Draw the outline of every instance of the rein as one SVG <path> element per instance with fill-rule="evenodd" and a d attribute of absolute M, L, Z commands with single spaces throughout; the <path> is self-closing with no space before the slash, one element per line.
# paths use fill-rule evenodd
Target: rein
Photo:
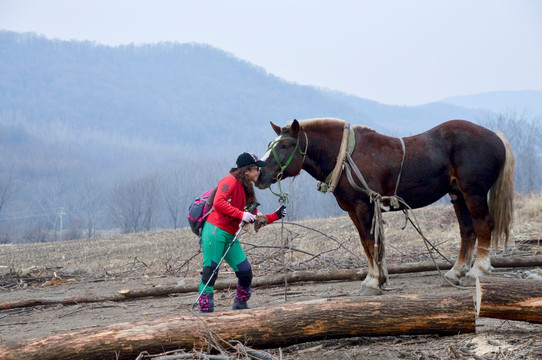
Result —
<path fill-rule="evenodd" d="M 296 145 L 294 149 L 284 165 L 281 164 L 279 157 L 275 149 L 275 145 L 282 140 L 293 140 L 293 137 L 281 137 L 273 141 L 269 146 L 268 151 L 271 150 L 276 162 L 280 168 L 280 172 L 276 175 L 279 191 L 277 194 L 269 187 L 272 194 L 279 197 L 279 203 L 282 205 L 288 202 L 288 196 L 289 190 L 285 194 L 282 190 L 281 182 L 284 172 L 291 162 L 297 151 L 302 155 L 301 168 L 306 157 L 308 146 L 308 135 L 303 131 L 306 140 L 305 149 L 303 152 L 300 148 L 299 135 L 296 140 Z M 283 267 L 285 291 L 284 292 L 284 300 L 287 301 L 288 286 L 287 273 L 285 258 L 284 223 L 284 218 L 281 218 L 281 260 Z M 289 186 L 291 187 L 295 178 L 295 176 Z"/>

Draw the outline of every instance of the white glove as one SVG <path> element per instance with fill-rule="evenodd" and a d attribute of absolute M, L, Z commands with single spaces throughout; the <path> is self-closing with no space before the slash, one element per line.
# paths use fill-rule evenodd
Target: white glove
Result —
<path fill-rule="evenodd" d="M 249 212 L 244 212 L 243 215 L 242 219 L 243 221 L 248 223 L 252 222 L 256 219 L 256 215 L 253 214 Z"/>

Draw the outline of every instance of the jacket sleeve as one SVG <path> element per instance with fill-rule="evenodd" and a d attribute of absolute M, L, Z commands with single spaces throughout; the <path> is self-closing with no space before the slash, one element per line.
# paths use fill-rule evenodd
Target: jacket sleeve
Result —
<path fill-rule="evenodd" d="M 219 181 L 218 186 L 213 205 L 214 205 L 215 209 L 221 213 L 236 219 L 242 219 L 243 215 L 243 211 L 236 208 L 229 203 L 228 200 L 232 194 L 235 187 L 235 178 L 228 176 Z"/>
<path fill-rule="evenodd" d="M 274 212 L 266 215 L 265 216 L 267 219 L 267 224 L 270 224 L 278 220 L 279 219 L 277 214 Z"/>

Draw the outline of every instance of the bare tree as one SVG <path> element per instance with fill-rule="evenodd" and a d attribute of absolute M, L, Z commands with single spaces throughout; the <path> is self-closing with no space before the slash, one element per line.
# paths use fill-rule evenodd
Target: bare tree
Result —
<path fill-rule="evenodd" d="M 6 204 L 13 198 L 14 194 L 18 191 L 19 187 L 16 182 L 12 177 L 10 177 L 5 181 L 1 183 L 0 184 L 0 215 L 5 205 Z"/>
<path fill-rule="evenodd" d="M 526 114 L 517 114 L 512 112 L 498 114 L 496 117 L 490 118 L 482 122 L 483 125 L 494 130 L 503 132 L 509 141 L 516 159 L 515 183 L 516 191 L 523 193 L 538 191 L 542 188 L 542 146 L 540 140 L 542 133 L 542 129 L 537 121 L 536 122 Z"/>
<path fill-rule="evenodd" d="M 137 232 L 151 229 L 153 222 L 153 215 L 157 205 L 156 202 L 158 197 L 156 176 L 151 175 L 125 183 L 121 184 L 113 191 L 110 206 L 110 210 L 114 223 L 121 227 L 124 233 Z"/>
<path fill-rule="evenodd" d="M 53 177 L 55 178 L 42 180 L 34 187 L 33 191 L 34 203 L 33 205 L 36 209 L 36 213 L 40 215 L 36 217 L 36 222 L 32 225 L 40 229 L 40 238 L 42 237 L 41 233 L 44 231 L 49 232 L 47 231 L 53 230 L 54 236 L 53 241 L 62 240 L 62 231 L 61 227 L 62 221 L 62 216 L 65 215 L 63 208 L 65 186 L 64 181 L 60 176 Z"/>
<path fill-rule="evenodd" d="M 104 194 L 103 187 L 98 186 L 97 182 L 91 179 L 85 179 L 79 184 L 80 192 L 80 198 L 82 210 L 81 211 L 83 219 L 84 217 L 87 233 L 87 237 L 90 238 L 95 235 L 96 227 L 98 220 L 98 212 L 104 200 Z"/>
<path fill-rule="evenodd" d="M 4 181 L 0 181 L 0 215 L 2 215 L 2 210 L 4 210 L 6 205 L 12 200 L 15 194 L 19 191 L 20 187 L 17 181 L 15 181 L 11 176 Z M 10 228 L 12 224 L 6 221 L 6 219 L 0 217 L 0 243 L 7 243 L 11 241 Z"/>
<path fill-rule="evenodd" d="M 184 217 L 187 209 L 186 204 L 190 201 L 188 197 L 189 195 L 186 187 L 188 181 L 187 176 L 187 172 L 178 168 L 165 173 L 161 178 L 162 194 L 167 213 L 173 225 L 173 228 L 176 229 L 182 226 Z"/>

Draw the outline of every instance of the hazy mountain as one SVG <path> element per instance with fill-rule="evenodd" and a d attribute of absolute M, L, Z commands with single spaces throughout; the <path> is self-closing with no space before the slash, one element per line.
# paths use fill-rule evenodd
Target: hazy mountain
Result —
<path fill-rule="evenodd" d="M 472 109 L 483 109 L 490 110 L 497 113 L 504 113 L 511 112 L 519 115 L 524 114 L 535 117 L 542 117 L 542 90 L 526 90 L 524 91 L 502 91 L 488 92 L 470 95 L 458 96 L 450 97 L 442 100 L 441 102 Z"/>
<path fill-rule="evenodd" d="M 229 53 L 206 45 L 164 43 L 152 45 L 110 47 L 88 42 L 50 40 L 40 36 L 0 31 L 0 124 L 3 128 L 4 138 L 13 130 L 13 136 L 20 138 L 26 134 L 36 153 L 43 154 L 44 160 L 53 165 L 68 155 L 73 165 L 80 163 L 90 168 L 133 163 L 155 165 L 182 158 L 230 157 L 247 149 L 262 153 L 273 134 L 268 122 L 283 124 L 295 118 L 332 117 L 342 118 L 354 124 L 364 124 L 391 135 L 406 135 L 425 130 L 443 121 L 454 118 L 476 119 L 484 112 L 447 104 L 432 104 L 416 107 L 390 106 L 336 92 L 288 82 L 268 73 L 264 69 L 234 57 Z M 52 145 L 57 148 L 58 156 L 47 156 Z M 24 163 L 25 154 L 17 153 L 16 159 Z M 13 168 L 14 163 L 4 164 L 2 168 Z M 13 151 L 20 148 L 10 147 L 2 151 Z"/>

